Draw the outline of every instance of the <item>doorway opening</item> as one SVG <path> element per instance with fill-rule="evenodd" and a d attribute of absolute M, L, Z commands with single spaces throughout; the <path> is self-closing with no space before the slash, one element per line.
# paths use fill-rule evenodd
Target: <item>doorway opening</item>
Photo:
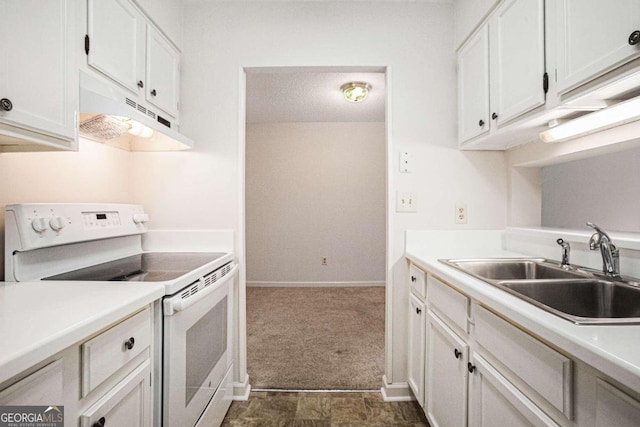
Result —
<path fill-rule="evenodd" d="M 247 370 L 254 389 L 323 390 L 370 390 L 379 388 L 384 371 L 385 333 L 385 292 L 387 249 L 387 153 L 385 109 L 386 90 L 384 69 L 257 68 L 246 70 L 245 189 L 246 295 Z M 363 102 L 353 103 L 344 99 L 341 87 L 352 82 L 365 82 L 372 88 Z"/>

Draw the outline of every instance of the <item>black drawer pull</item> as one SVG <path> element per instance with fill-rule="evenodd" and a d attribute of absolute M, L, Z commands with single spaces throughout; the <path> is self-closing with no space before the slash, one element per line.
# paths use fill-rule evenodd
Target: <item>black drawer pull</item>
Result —
<path fill-rule="evenodd" d="M 152 96 L 156 96 L 157 95 L 157 91 L 154 89 L 150 92 Z"/>
<path fill-rule="evenodd" d="M 478 123 L 480 127 L 483 127 L 485 124 L 484 120 L 479 120 L 479 121 Z"/>
<path fill-rule="evenodd" d="M 494 121 L 495 120 L 498 118 L 498 114 L 494 112 L 493 112 L 491 117 Z"/>
<path fill-rule="evenodd" d="M 143 88 L 144 86 L 144 84 L 142 80 L 138 81 L 137 85 L 139 88 Z"/>
<path fill-rule="evenodd" d="M 460 358 L 462 354 L 457 348 L 454 348 L 454 355 L 456 359 L 460 359 Z"/>
<path fill-rule="evenodd" d="M 6 98 L 2 98 L 1 100 L 0 98 L 0 109 L 6 111 L 11 111 L 13 107 L 12 101 L 10 99 Z"/>
<path fill-rule="evenodd" d="M 469 361 L 467 365 L 468 371 L 469 373 L 473 373 L 476 369 L 476 367 L 470 362 Z"/>
<path fill-rule="evenodd" d="M 133 349 L 135 342 L 135 341 L 134 337 L 130 337 L 127 341 L 125 341 L 124 345 L 127 350 L 129 350 Z"/>
<path fill-rule="evenodd" d="M 105 417 L 102 417 L 91 426 L 93 427 L 104 427 L 106 423 L 106 421 Z"/>
<path fill-rule="evenodd" d="M 416 308 L 416 313 L 419 315 L 422 311 L 420 308 Z"/>
<path fill-rule="evenodd" d="M 418 279 L 414 276 L 411 276 L 411 281 L 415 283 L 417 280 Z"/>
<path fill-rule="evenodd" d="M 638 30 L 636 30 L 631 33 L 628 39 L 629 46 L 630 45 L 635 45 L 639 43 L 640 41 L 640 31 Z"/>

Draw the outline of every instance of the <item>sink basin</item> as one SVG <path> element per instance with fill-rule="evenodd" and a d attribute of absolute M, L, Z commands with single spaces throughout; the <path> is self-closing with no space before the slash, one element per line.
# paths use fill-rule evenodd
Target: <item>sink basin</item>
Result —
<path fill-rule="evenodd" d="M 552 312 L 576 323 L 640 323 L 640 289 L 626 284 L 596 279 L 581 279 L 577 280 L 529 280 L 513 282 L 498 282 L 498 286 L 524 299 Z"/>
<path fill-rule="evenodd" d="M 569 271 L 562 268 L 557 265 L 553 265 L 548 261 L 542 258 L 513 259 L 505 258 L 503 259 L 460 259 L 440 260 L 443 262 L 466 273 L 470 274 L 479 278 L 493 281 L 516 280 L 562 279 L 587 277 L 587 275 L 573 270 Z"/>
<path fill-rule="evenodd" d="M 640 284 L 634 279 L 612 278 L 590 269 L 573 267 L 569 270 L 562 268 L 559 263 L 542 258 L 494 258 L 490 259 L 456 259 L 440 260 L 441 262 L 503 290 L 549 312 L 578 324 L 621 324 L 640 323 Z"/>

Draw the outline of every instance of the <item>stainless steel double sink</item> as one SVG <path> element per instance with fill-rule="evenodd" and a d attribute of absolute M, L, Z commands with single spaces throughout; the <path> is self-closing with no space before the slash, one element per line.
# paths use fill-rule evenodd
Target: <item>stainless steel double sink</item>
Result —
<path fill-rule="evenodd" d="M 439 260 L 443 263 L 486 282 L 526 301 L 540 308 L 577 324 L 629 324 L 640 323 L 640 283 L 633 280 L 619 277 L 613 278 L 593 270 L 581 267 L 563 267 L 557 262 L 541 258 L 493 258 L 491 259 L 455 259 Z"/>

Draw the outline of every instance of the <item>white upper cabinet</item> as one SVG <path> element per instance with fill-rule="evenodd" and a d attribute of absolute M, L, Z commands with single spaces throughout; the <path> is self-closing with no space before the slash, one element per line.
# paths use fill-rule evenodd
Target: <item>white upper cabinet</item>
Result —
<path fill-rule="evenodd" d="M 505 0 L 488 19 L 458 52 L 458 99 L 459 127 L 458 142 L 462 144 L 481 135 L 494 132 L 504 124 L 509 122 L 545 103 L 545 90 L 544 5 L 544 0 Z"/>
<path fill-rule="evenodd" d="M 499 124 L 510 120 L 545 103 L 545 92 L 543 81 L 545 72 L 544 23 L 544 0 L 507 0 L 497 10 L 490 24 L 491 48 L 491 118 Z"/>
<path fill-rule="evenodd" d="M 177 118 L 178 114 L 180 54 L 153 26 L 147 25 L 147 83 L 146 96 L 148 101 Z"/>
<path fill-rule="evenodd" d="M 489 60 L 488 27 L 484 25 L 465 45 L 458 53 L 458 136 L 460 142 L 466 141 L 488 132 L 490 124 L 489 117 Z"/>
<path fill-rule="evenodd" d="M 66 0 L 52 0 L 44 2 L 37 0 L 12 0 L 0 2 L 0 104 L 0 151 L 25 151 L 31 148 L 18 148 L 26 141 L 25 147 L 38 149 L 36 144 L 55 149 L 76 149 L 75 113 L 77 105 L 77 71 L 71 44 L 75 30 L 72 3 Z"/>
<path fill-rule="evenodd" d="M 640 30 L 640 0 L 619 0 L 613 1 L 591 0 L 554 0 L 553 12 L 555 16 L 557 40 L 557 88 L 560 93 L 564 93 L 627 62 L 640 55 L 640 33 L 633 33 Z"/>
<path fill-rule="evenodd" d="M 87 40 L 85 44 L 88 65 L 121 85 L 139 97 L 151 103 L 176 119 L 178 118 L 180 53 L 147 19 L 130 0 L 88 0 Z"/>
<path fill-rule="evenodd" d="M 87 61 L 90 66 L 106 75 L 134 93 L 138 92 L 139 87 L 144 85 L 143 81 L 145 69 L 144 61 L 145 25 L 144 18 L 128 0 L 88 0 L 88 11 L 87 32 L 89 40 L 85 46 L 87 53 Z"/>

